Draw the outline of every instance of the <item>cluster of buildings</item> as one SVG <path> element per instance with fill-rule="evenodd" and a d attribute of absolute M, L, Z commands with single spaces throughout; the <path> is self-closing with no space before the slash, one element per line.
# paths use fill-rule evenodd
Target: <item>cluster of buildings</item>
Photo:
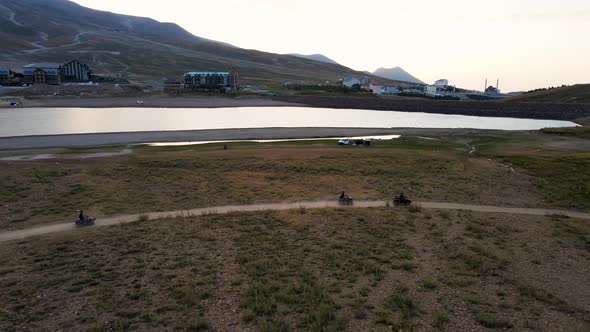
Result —
<path fill-rule="evenodd" d="M 109 81 L 103 76 L 94 74 L 91 68 L 87 65 L 75 60 L 64 64 L 56 63 L 36 63 L 27 65 L 17 69 L 0 67 L 0 85 L 13 86 L 42 84 L 43 85 L 59 85 L 71 83 L 89 83 L 93 81 Z M 174 90 L 182 89 L 209 90 L 238 90 L 240 85 L 240 77 L 237 71 L 232 70 L 228 72 L 204 72 L 194 71 L 185 73 L 181 80 L 174 79 L 166 81 L 164 84 L 165 89 Z"/>
<path fill-rule="evenodd" d="M 370 91 L 376 94 L 390 94 L 388 95 L 396 94 L 400 92 L 400 88 L 397 86 L 385 84 L 378 82 L 373 82 L 367 77 L 359 78 L 352 76 L 350 76 L 343 79 L 342 82 L 343 85 L 349 88 Z"/>
<path fill-rule="evenodd" d="M 342 80 L 342 84 L 347 87 L 353 89 L 366 90 L 378 95 L 394 95 L 404 93 L 419 95 L 423 95 L 431 97 L 444 97 L 449 90 L 454 90 L 454 88 L 449 86 L 449 81 L 446 79 L 442 79 L 435 81 L 433 85 L 429 85 L 409 83 L 410 82 L 397 85 L 387 84 L 377 82 L 373 82 L 369 77 L 357 78 L 353 76 L 349 76 Z"/>
<path fill-rule="evenodd" d="M 93 73 L 89 66 L 80 63 L 77 59 L 64 64 L 54 63 L 36 63 L 27 65 L 16 70 L 9 68 L 0 68 L 0 85 L 20 85 L 24 84 L 29 85 L 41 84 L 52 85 L 59 85 L 65 83 L 87 83 L 92 81 L 93 77 Z"/>

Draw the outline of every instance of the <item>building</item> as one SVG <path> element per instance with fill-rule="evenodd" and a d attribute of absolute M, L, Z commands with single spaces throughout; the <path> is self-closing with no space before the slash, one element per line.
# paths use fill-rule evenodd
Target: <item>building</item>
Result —
<path fill-rule="evenodd" d="M 384 87 L 385 86 L 379 83 L 371 83 L 369 84 L 369 88 L 368 90 L 375 94 L 383 94 Z"/>
<path fill-rule="evenodd" d="M 385 87 L 384 85 L 383 93 L 385 94 L 392 95 L 397 94 L 401 91 L 396 86 L 392 86 L 386 85 Z"/>
<path fill-rule="evenodd" d="M 380 83 L 371 83 L 368 90 L 375 94 L 381 95 L 383 94 L 390 95 L 397 94 L 400 90 L 395 86 L 388 85 Z"/>
<path fill-rule="evenodd" d="M 362 87 L 367 87 L 369 86 L 371 82 L 369 78 L 367 77 L 358 78 L 353 76 L 349 76 L 343 79 L 342 80 L 342 84 L 347 87 L 351 89 L 354 85 L 358 85 Z"/>
<path fill-rule="evenodd" d="M 235 70 L 230 72 L 186 72 L 183 78 L 183 83 L 185 88 L 229 88 L 235 90 L 239 89 L 239 74 Z"/>
<path fill-rule="evenodd" d="M 83 64 L 76 60 L 75 60 L 63 65 L 60 67 L 61 81 L 64 82 L 90 82 L 92 79 L 92 71 L 87 65 Z"/>
<path fill-rule="evenodd" d="M 490 86 L 485 90 L 485 94 L 492 95 L 498 95 L 500 94 L 500 90 L 496 87 Z"/>
<path fill-rule="evenodd" d="M 342 82 L 343 85 L 349 88 L 351 88 L 355 85 L 361 85 L 361 82 L 358 78 L 351 76 L 344 78 Z"/>
<path fill-rule="evenodd" d="M 362 90 L 371 91 L 371 85 L 368 83 L 361 83 L 360 85 L 360 89 Z"/>
<path fill-rule="evenodd" d="M 238 72 L 234 70 L 231 70 L 229 73 L 229 86 L 231 89 L 236 91 L 239 90 L 240 84 L 240 76 Z"/>
<path fill-rule="evenodd" d="M 178 92 L 183 87 L 183 83 L 180 80 L 176 79 L 168 79 L 164 81 L 164 90 L 165 92 L 174 93 Z"/>
<path fill-rule="evenodd" d="M 59 85 L 63 83 L 77 83 L 90 82 L 93 76 L 92 71 L 87 65 L 83 64 L 76 60 L 64 64 L 52 63 L 36 63 L 27 65 L 22 68 L 23 72 L 23 83 L 28 84 L 36 84 Z"/>
<path fill-rule="evenodd" d="M 445 89 L 448 87 L 449 83 L 450 82 L 446 79 L 440 79 L 434 82 L 434 86 L 439 87 Z"/>
<path fill-rule="evenodd" d="M 446 87 L 439 86 L 435 85 L 429 85 L 425 87 L 424 88 L 424 93 L 426 96 L 433 97 L 442 97 L 446 96 Z"/>
<path fill-rule="evenodd" d="M 437 86 L 433 85 L 429 85 L 424 88 L 424 94 L 431 97 L 435 97 L 437 95 L 438 91 L 438 90 Z"/>
<path fill-rule="evenodd" d="M 13 75 L 13 74 L 10 68 L 8 68 L 0 67 L 0 85 L 8 85 L 11 83 L 11 79 Z"/>
<path fill-rule="evenodd" d="M 28 84 L 40 84 L 57 85 L 61 84 L 61 65 L 56 63 L 35 63 L 23 67 L 23 83 Z"/>

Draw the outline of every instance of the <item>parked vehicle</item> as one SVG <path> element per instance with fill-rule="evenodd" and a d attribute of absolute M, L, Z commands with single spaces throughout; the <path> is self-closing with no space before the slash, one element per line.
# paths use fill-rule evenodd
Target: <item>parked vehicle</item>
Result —
<path fill-rule="evenodd" d="M 370 140 L 358 139 L 353 139 L 343 138 L 338 141 L 338 145 L 342 145 L 361 146 L 369 146 L 371 145 L 371 141 Z"/>
<path fill-rule="evenodd" d="M 352 142 L 348 139 L 345 138 L 341 139 L 338 141 L 338 145 L 350 145 L 351 143 Z"/>
<path fill-rule="evenodd" d="M 144 105 L 144 101 L 140 100 L 137 100 L 136 103 L 138 105 Z"/>

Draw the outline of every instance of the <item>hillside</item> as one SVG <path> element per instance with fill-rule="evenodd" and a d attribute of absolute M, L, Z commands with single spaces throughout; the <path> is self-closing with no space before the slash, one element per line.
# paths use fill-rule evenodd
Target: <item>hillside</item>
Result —
<path fill-rule="evenodd" d="M 178 77 L 188 70 L 201 70 L 220 71 L 234 69 L 240 71 L 243 83 L 274 84 L 286 81 L 299 82 L 315 82 L 336 81 L 346 76 L 360 73 L 340 65 L 320 62 L 288 55 L 281 55 L 253 50 L 248 50 L 195 36 L 173 23 L 161 23 L 151 19 L 117 14 L 86 8 L 67 0 L 0 0 L 0 42 L 3 47 L 0 53 L 0 65 L 16 68 L 31 62 L 64 62 L 77 59 L 91 66 L 96 73 L 110 74 L 127 73 L 131 79 L 143 81 L 161 80 L 167 77 Z"/>
<path fill-rule="evenodd" d="M 396 67 L 394 68 L 378 68 L 375 72 L 371 73 L 376 76 L 386 78 L 392 80 L 411 83 L 420 84 L 425 84 L 424 82 L 418 79 L 400 67 Z"/>
<path fill-rule="evenodd" d="M 531 92 L 507 99 L 506 101 L 511 102 L 513 101 L 518 102 L 532 102 L 555 103 L 571 103 L 590 104 L 590 84 L 576 84 L 578 85 L 542 90 Z"/>
<path fill-rule="evenodd" d="M 288 55 L 296 56 L 296 57 L 309 59 L 325 63 L 335 64 L 339 64 L 337 62 L 331 59 L 324 55 L 320 54 L 303 55 L 303 54 L 302 54 L 293 53 Z"/>

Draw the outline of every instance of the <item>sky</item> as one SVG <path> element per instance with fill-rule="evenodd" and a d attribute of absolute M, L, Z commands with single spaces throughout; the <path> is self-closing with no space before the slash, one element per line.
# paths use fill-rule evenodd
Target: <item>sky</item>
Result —
<path fill-rule="evenodd" d="M 451 84 L 470 89 L 483 89 L 486 77 L 494 85 L 498 78 L 502 92 L 527 90 L 565 84 L 590 83 L 590 0 L 445 0 L 398 1 L 394 0 L 353 1 L 349 0 L 175 0 L 157 1 L 135 0 L 73 0 L 83 6 L 124 14 L 150 17 L 159 21 L 176 23 L 197 36 L 224 42 L 243 48 L 279 53 L 323 54 L 352 69 L 373 71 L 380 67 L 389 68 L 399 66 L 427 83 L 443 78 L 449 79 Z"/>

